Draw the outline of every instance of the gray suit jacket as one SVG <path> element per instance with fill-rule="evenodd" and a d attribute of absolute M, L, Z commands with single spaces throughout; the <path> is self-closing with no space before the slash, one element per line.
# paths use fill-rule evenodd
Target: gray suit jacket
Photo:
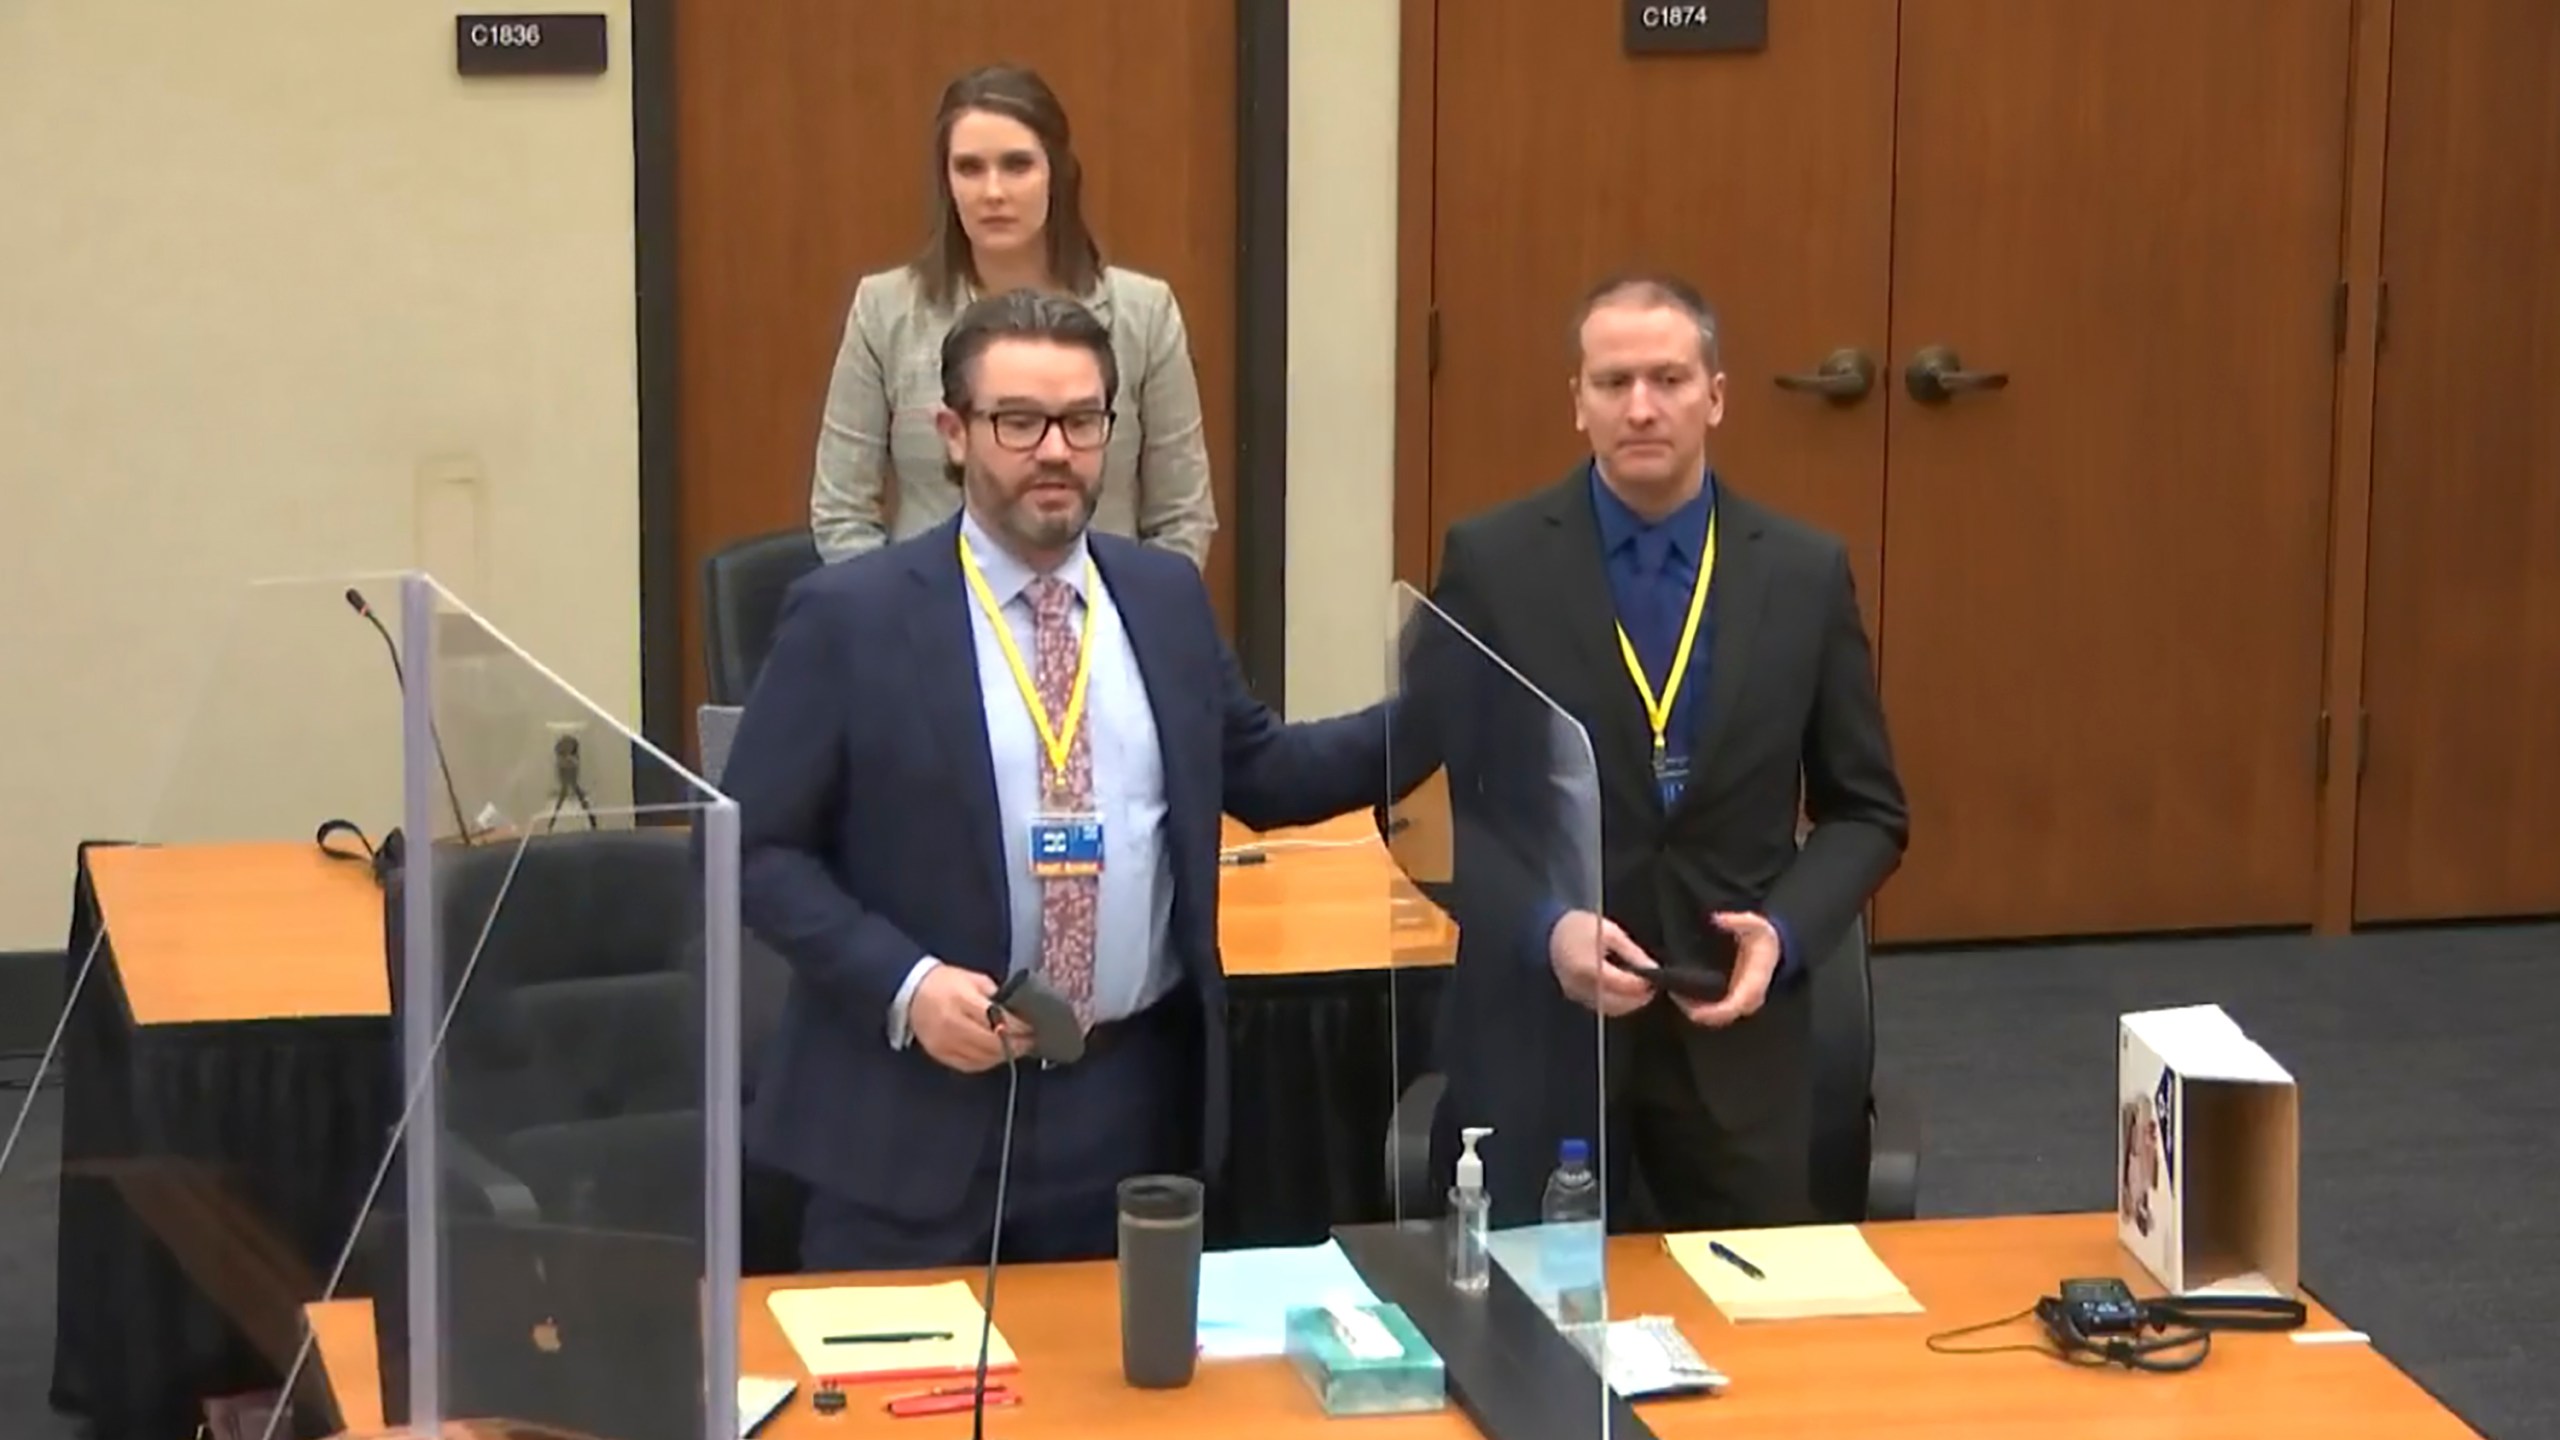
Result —
<path fill-rule="evenodd" d="M 832 562 L 925 532 L 956 514 L 961 491 L 946 475 L 946 456 L 934 422 L 941 400 L 940 349 L 957 311 L 929 304 L 908 268 L 867 275 L 856 289 L 830 384 L 818 443 L 811 503 L 811 524 L 820 553 Z M 1197 385 L 1181 310 L 1167 282 L 1127 269 L 1109 266 L 1095 292 L 1080 298 L 1110 329 L 1121 374 L 1117 425 L 1107 454 L 1095 528 L 1179 553 L 1201 566 L 1217 526 Z M 893 532 L 883 524 L 884 501 L 893 480 L 898 494 Z"/>

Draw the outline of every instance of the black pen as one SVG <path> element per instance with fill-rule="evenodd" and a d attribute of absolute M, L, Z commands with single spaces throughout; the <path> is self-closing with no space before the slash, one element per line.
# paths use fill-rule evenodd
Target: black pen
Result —
<path fill-rule="evenodd" d="M 1709 1244 L 1711 1252 L 1719 1258 L 1734 1266 L 1755 1280 L 1766 1279 L 1765 1273 L 1750 1261 L 1720 1242 L 1710 1239 Z"/>
<path fill-rule="evenodd" d="M 912 1332 L 885 1332 L 826 1336 L 823 1343 L 830 1345 L 872 1344 L 896 1344 L 932 1341 L 948 1341 L 953 1338 L 949 1331 L 916 1331 Z"/>

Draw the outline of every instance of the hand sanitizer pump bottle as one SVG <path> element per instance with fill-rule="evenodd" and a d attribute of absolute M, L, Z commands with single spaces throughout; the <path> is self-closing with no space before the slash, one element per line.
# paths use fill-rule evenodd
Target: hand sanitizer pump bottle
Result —
<path fill-rule="evenodd" d="M 1456 1163 L 1455 1183 L 1449 1196 L 1450 1286 L 1461 1294 L 1484 1294 L 1489 1285 L 1489 1199 L 1483 1185 L 1483 1165 L 1475 1150 L 1476 1143 L 1493 1132 L 1489 1127 L 1468 1127 L 1461 1130 L 1462 1152 Z"/>

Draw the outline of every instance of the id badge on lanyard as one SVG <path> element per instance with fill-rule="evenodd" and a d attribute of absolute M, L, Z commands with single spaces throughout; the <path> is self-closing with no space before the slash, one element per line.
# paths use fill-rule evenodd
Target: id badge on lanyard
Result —
<path fill-rule="evenodd" d="M 1663 808 L 1667 811 L 1676 804 L 1689 778 L 1690 766 L 1687 755 L 1672 755 L 1664 747 L 1657 745 L 1652 762 L 1652 774 Z"/>
<path fill-rule="evenodd" d="M 961 566 L 991 625 L 1037 731 L 1043 758 L 1043 804 L 1027 829 L 1028 868 L 1036 878 L 1060 878 L 1099 875 L 1104 861 L 1103 822 L 1088 801 L 1078 804 L 1065 783 L 1077 730 L 1083 719 L 1093 653 L 1093 629 L 1097 606 L 1086 605 L 1075 670 L 1065 714 L 1054 723 L 997 603 L 963 537 L 960 546 Z M 1088 590 L 1094 585 L 1092 563 L 1087 557 Z"/>
<path fill-rule="evenodd" d="M 1622 625 L 1618 629 L 1622 658 L 1643 703 L 1652 738 L 1651 774 L 1662 806 L 1667 812 L 1678 800 L 1690 777 L 1690 756 L 1672 752 L 1668 744 L 1671 715 L 1684 680 L 1711 584 L 1716 554 L 1716 517 L 1710 512 L 1700 563 L 1681 634 L 1661 692 L 1657 693 L 1645 673 L 1641 660 Z"/>

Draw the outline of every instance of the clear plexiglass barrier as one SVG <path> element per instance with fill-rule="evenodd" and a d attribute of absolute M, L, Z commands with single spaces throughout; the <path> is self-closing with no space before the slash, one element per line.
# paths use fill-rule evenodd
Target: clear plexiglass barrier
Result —
<path fill-rule="evenodd" d="M 1428 1067 L 1397 1055 L 1397 1119 L 1387 1149 L 1399 1226 L 1432 1230 L 1455 1275 L 1464 1275 L 1459 1158 L 1471 1150 L 1480 1166 L 1486 1237 L 1482 1306 L 1532 1306 L 1592 1363 L 1563 1396 L 1550 1392 L 1559 1440 L 1610 1433 L 1605 1374 L 1609 1144 L 1603 1081 L 1605 1022 L 1593 1005 L 1586 972 L 1599 952 L 1602 881 L 1598 771 L 1585 729 L 1429 598 L 1399 584 L 1392 595 L 1394 697 L 1385 828 L 1399 874 L 1457 924 L 1456 961 L 1400 947 L 1392 974 L 1398 1046 L 1425 1049 Z"/>
<path fill-rule="evenodd" d="M 65 1410 L 107 1433 L 278 1437 L 423 1431 L 470 1420 L 616 1440 L 726 1440 L 737 1433 L 738 1195 L 736 808 L 421 574 L 388 574 L 258 582 L 217 600 L 219 620 L 144 817 L 82 850 L 64 1008 L 48 1048 L 15 1071 L 0 1188 L 61 1215 L 50 1328 L 9 1334 L 0 1373 L 50 1379 L 6 1400 L 12 1421 Z"/>

